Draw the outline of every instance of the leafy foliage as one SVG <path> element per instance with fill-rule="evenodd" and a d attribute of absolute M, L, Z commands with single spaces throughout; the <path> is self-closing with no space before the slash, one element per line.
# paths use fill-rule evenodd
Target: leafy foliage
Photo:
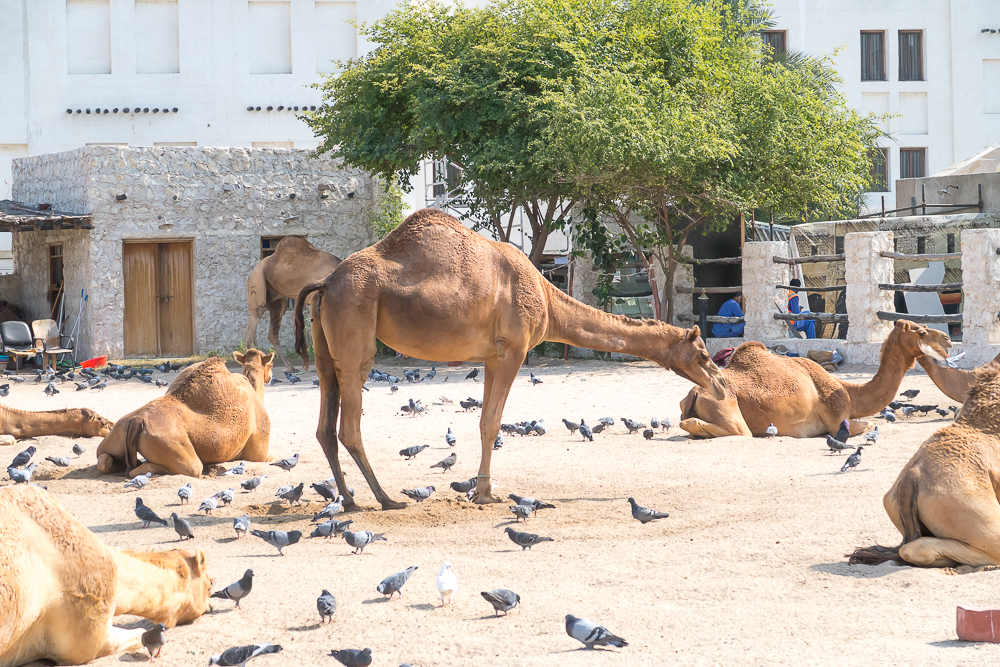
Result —
<path fill-rule="evenodd" d="M 378 207 L 368 213 L 368 218 L 373 228 L 377 239 L 381 240 L 402 223 L 404 219 L 403 212 L 405 205 L 403 192 L 394 179 L 388 180 L 378 179 Z"/>

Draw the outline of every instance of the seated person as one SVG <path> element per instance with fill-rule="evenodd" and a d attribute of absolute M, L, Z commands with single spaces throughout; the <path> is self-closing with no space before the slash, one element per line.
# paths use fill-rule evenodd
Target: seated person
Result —
<path fill-rule="evenodd" d="M 802 321 L 796 321 L 792 323 L 796 331 L 805 332 L 808 338 L 812 339 L 816 338 L 815 320 L 804 320 Z M 801 309 L 797 292 L 798 291 L 788 290 L 788 312 L 792 314 L 809 313 L 809 309 Z M 797 279 L 792 279 L 789 284 L 793 287 L 801 287 L 801 282 Z"/>
<path fill-rule="evenodd" d="M 715 338 L 730 337 L 740 337 L 744 335 L 745 323 L 714 323 L 712 326 L 712 332 Z M 723 304 L 718 313 L 719 317 L 743 317 L 744 313 L 741 308 L 742 296 L 741 292 L 733 295 Z"/>

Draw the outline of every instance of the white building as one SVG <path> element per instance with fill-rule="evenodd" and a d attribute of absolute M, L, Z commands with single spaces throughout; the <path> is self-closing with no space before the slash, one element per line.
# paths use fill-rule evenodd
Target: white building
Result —
<path fill-rule="evenodd" d="M 868 193 L 868 206 L 873 210 L 881 207 L 880 195 L 885 195 L 886 209 L 894 208 L 896 179 L 932 175 L 1000 140 L 1000 1 L 988 0 L 771 0 L 776 20 L 775 30 L 769 35 L 772 45 L 817 56 L 833 55 L 834 65 L 844 82 L 843 91 L 854 108 L 892 116 L 882 127 L 891 137 L 881 142 L 887 163 L 884 192 Z"/>

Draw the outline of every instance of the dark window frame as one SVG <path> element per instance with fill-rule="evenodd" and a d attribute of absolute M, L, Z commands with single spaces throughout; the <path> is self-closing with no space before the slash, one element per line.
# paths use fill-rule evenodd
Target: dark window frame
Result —
<path fill-rule="evenodd" d="M 861 81 L 887 81 L 886 69 L 885 31 L 861 31 L 860 45 L 861 57 Z M 873 50 L 877 45 L 877 53 L 866 53 L 866 49 Z"/>
<path fill-rule="evenodd" d="M 261 260 L 272 255 L 274 252 L 277 245 L 285 236 L 260 236 L 260 258 Z"/>
<path fill-rule="evenodd" d="M 953 232 L 946 235 L 947 250 L 946 252 L 950 254 L 956 252 L 956 236 Z"/>
<path fill-rule="evenodd" d="M 770 46 L 774 54 L 787 52 L 787 30 L 767 30 L 760 33 L 764 44 Z"/>
<path fill-rule="evenodd" d="M 922 178 L 926 177 L 926 166 L 927 162 L 926 153 L 926 148 L 900 148 L 900 178 Z"/>
<path fill-rule="evenodd" d="M 898 81 L 924 81 L 922 30 L 901 31 L 898 34 L 898 49 L 899 53 L 898 76 Z"/>
<path fill-rule="evenodd" d="M 926 243 L 927 237 L 923 236 L 918 236 L 916 240 L 917 244 L 916 254 L 926 254 Z"/>
<path fill-rule="evenodd" d="M 871 178 L 871 188 L 870 192 L 889 192 L 889 149 L 885 147 L 879 147 L 872 149 L 870 174 Z M 880 159 L 876 157 L 880 155 Z"/>

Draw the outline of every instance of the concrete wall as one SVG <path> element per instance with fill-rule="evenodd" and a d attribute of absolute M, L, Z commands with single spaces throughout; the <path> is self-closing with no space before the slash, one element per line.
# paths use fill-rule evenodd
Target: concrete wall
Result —
<path fill-rule="evenodd" d="M 1000 214 L 1000 173 L 980 173 L 976 174 L 958 174 L 930 177 L 922 179 L 903 179 L 898 181 L 895 202 L 895 208 L 911 207 L 911 202 L 916 202 L 916 214 L 920 215 L 921 185 L 926 204 L 946 205 L 951 204 L 975 204 L 979 197 L 979 186 L 981 185 L 984 204 L 983 214 L 992 215 Z M 962 213 L 977 213 L 976 209 L 962 209 Z"/>
<path fill-rule="evenodd" d="M 375 241 L 367 216 L 377 203 L 374 182 L 366 173 L 342 168 L 331 160 L 311 160 L 308 151 L 295 149 L 234 149 L 89 147 L 67 152 L 21 159 L 14 163 L 15 199 L 32 204 L 49 203 L 57 210 L 92 213 L 94 230 L 15 233 L 14 247 L 18 274 L 22 282 L 22 301 L 33 317 L 48 313 L 44 292 L 48 284 L 48 246 L 61 241 L 65 247 L 66 312 L 77 313 L 81 288 L 90 294 L 83 316 L 83 343 L 88 355 L 107 354 L 119 358 L 123 353 L 124 289 L 122 271 L 122 240 L 193 240 L 195 273 L 195 351 L 229 350 L 241 340 L 247 324 L 245 280 L 260 257 L 260 237 L 303 234 L 318 247 L 343 258 Z M 286 318 L 282 340 L 290 346 L 291 329 Z M 260 344 L 265 345 L 266 317 L 257 332 Z M 320 199 L 320 184 L 327 188 L 328 199 Z M 117 194 L 126 194 L 127 200 L 116 201 Z"/>

